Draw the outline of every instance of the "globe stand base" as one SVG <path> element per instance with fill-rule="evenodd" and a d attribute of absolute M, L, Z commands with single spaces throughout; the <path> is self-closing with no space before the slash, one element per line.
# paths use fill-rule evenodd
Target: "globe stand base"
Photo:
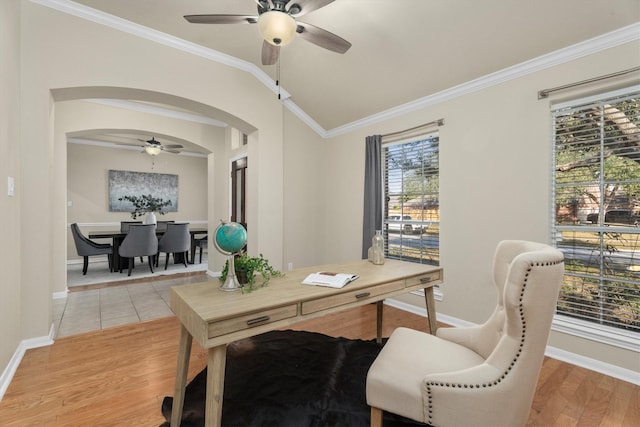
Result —
<path fill-rule="evenodd" d="M 234 255 L 232 254 L 229 258 L 228 264 L 227 275 L 225 282 L 220 286 L 220 290 L 227 291 L 236 291 L 241 289 L 243 285 L 239 283 L 235 274 Z"/>

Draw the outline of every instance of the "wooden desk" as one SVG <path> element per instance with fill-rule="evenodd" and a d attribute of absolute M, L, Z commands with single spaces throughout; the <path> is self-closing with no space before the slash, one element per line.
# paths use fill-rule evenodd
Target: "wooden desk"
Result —
<path fill-rule="evenodd" d="M 120 259 L 118 250 L 120 245 L 128 233 L 118 230 L 112 231 L 89 232 L 88 237 L 92 239 L 108 238 L 112 239 L 113 251 L 113 266 L 120 266 Z M 189 230 L 191 239 L 190 246 L 190 256 L 188 261 L 190 264 L 194 264 L 195 254 L 195 240 L 197 235 L 208 234 L 208 228 L 190 228 Z M 162 231 L 157 231 L 156 235 L 160 236 L 165 233 Z M 113 272 L 119 272 L 116 268 Z"/>
<path fill-rule="evenodd" d="M 181 322 L 177 369 L 171 423 L 172 427 L 180 426 L 190 353 L 193 337 L 204 348 L 208 349 L 205 427 L 220 427 L 221 423 L 226 355 L 226 346 L 231 342 L 288 326 L 298 322 L 374 302 L 378 303 L 378 340 L 382 336 L 382 301 L 386 298 L 416 290 L 424 289 L 430 332 L 436 334 L 436 316 L 433 286 L 443 281 L 443 268 L 387 259 L 384 265 L 374 265 L 365 260 L 347 263 L 312 267 L 287 272 L 285 277 L 271 279 L 268 286 L 249 293 L 220 291 L 218 284 L 209 282 L 171 287 L 170 306 Z M 307 275 L 319 271 L 329 271 L 358 274 L 360 278 L 341 289 L 304 285 L 300 284 Z"/>

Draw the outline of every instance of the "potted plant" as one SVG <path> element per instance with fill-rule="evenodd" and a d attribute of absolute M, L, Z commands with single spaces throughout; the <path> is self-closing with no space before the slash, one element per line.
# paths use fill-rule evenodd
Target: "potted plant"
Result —
<path fill-rule="evenodd" d="M 248 256 L 246 252 L 243 252 L 234 259 L 235 273 L 239 283 L 243 285 L 243 290 L 245 289 L 250 292 L 255 289 L 266 286 L 272 277 L 282 277 L 284 274 L 272 267 L 262 254 L 257 257 Z M 221 273 L 220 279 L 223 283 L 225 281 L 228 273 L 228 261 L 227 259 Z M 262 281 L 256 284 L 256 275 L 259 273 L 262 277 Z"/>
<path fill-rule="evenodd" d="M 155 213 L 162 215 L 166 214 L 164 213 L 163 208 L 170 206 L 173 202 L 158 197 L 154 197 L 150 194 L 146 195 L 134 196 L 125 195 L 117 200 L 124 201 L 128 201 L 132 203 L 135 209 L 131 213 L 132 218 L 134 219 L 147 213 L 147 223 L 156 223 L 155 218 Z"/>

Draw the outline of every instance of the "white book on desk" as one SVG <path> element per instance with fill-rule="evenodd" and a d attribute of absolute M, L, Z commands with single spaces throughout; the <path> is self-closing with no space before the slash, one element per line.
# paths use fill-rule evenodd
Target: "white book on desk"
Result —
<path fill-rule="evenodd" d="M 323 286 L 335 288 L 341 288 L 353 281 L 357 279 L 360 276 L 353 274 L 338 273 L 328 272 L 319 272 L 310 274 L 304 279 L 302 283 L 308 285 Z"/>

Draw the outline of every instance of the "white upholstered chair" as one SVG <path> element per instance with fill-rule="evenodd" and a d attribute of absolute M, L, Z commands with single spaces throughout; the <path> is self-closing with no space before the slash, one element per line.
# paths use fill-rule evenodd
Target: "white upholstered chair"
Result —
<path fill-rule="evenodd" d="M 498 293 L 497 308 L 483 325 L 464 328 L 439 328 L 436 336 L 405 328 L 399 328 L 394 331 L 368 371 L 366 389 L 367 401 L 371 408 L 371 426 L 382 426 L 383 410 L 435 426 L 524 426 L 527 421 L 539 374 L 564 271 L 563 255 L 560 251 L 544 244 L 524 241 L 509 240 L 500 242 L 494 256 L 493 274 Z"/>

